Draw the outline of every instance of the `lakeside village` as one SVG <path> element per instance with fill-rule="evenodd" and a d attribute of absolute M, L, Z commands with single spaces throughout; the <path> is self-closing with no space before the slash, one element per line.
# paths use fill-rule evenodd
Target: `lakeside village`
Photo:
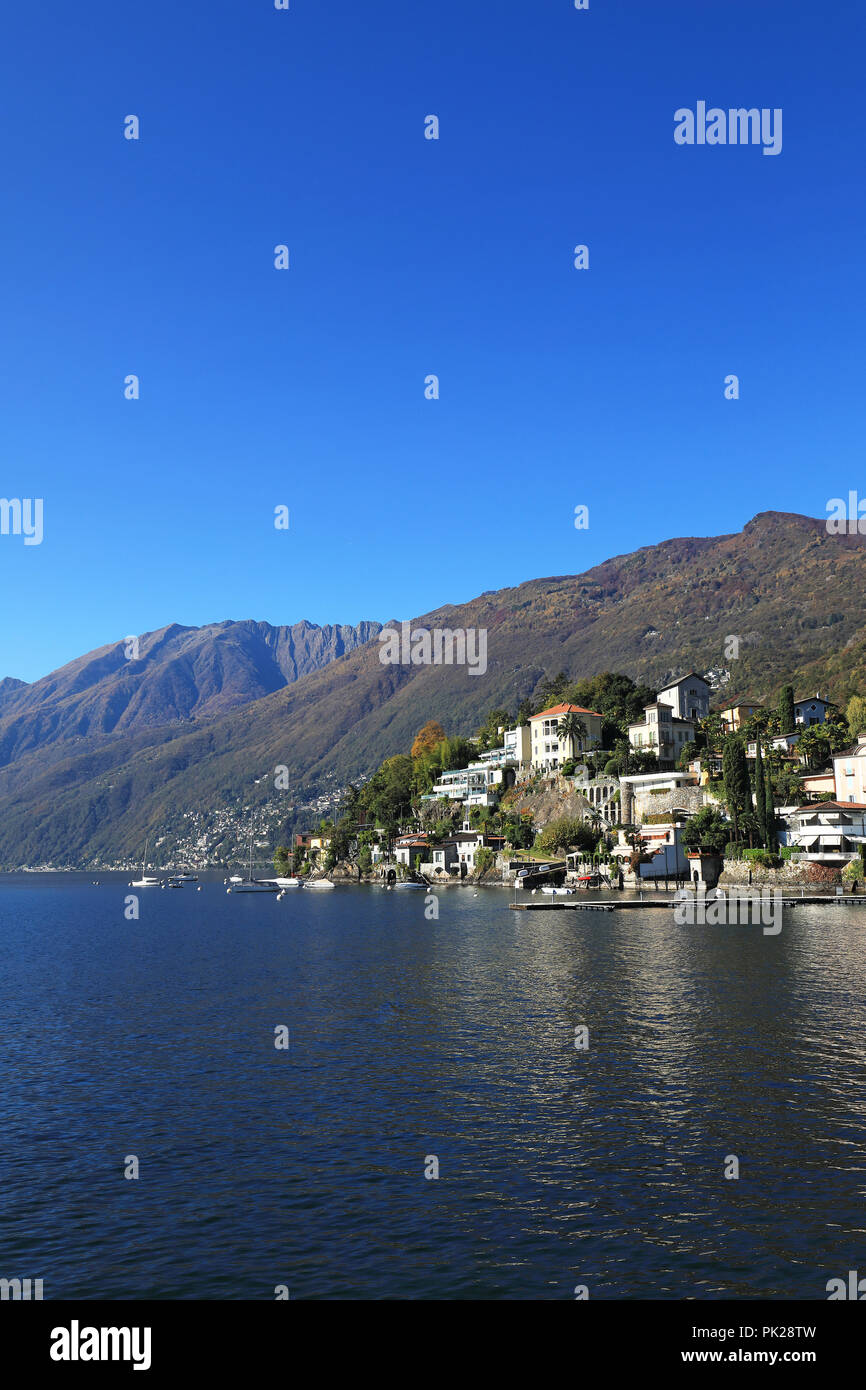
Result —
<path fill-rule="evenodd" d="M 630 889 L 687 883 L 709 888 L 725 883 L 802 884 L 824 892 L 833 884 L 855 888 L 866 879 L 866 699 L 854 694 L 843 709 L 817 692 L 796 697 L 792 685 L 782 687 L 775 706 L 744 697 L 712 708 L 713 689 L 708 678 L 691 671 L 657 693 L 613 672 L 574 682 L 563 673 L 542 685 L 539 699 L 523 702 L 513 719 L 502 709 L 491 710 L 474 740 L 449 735 L 433 720 L 418 732 L 410 752 L 389 757 L 363 786 L 348 788 L 340 817 L 276 850 L 276 872 L 347 881 L 414 881 L 420 884 L 499 883 Z"/>

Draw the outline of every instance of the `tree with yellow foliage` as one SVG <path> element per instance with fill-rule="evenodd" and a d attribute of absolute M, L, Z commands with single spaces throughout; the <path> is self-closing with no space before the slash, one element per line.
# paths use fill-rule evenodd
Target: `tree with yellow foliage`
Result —
<path fill-rule="evenodd" d="M 446 738 L 445 732 L 437 721 L 431 720 L 426 723 L 417 734 L 413 743 L 410 756 L 415 760 L 434 751 Z"/>

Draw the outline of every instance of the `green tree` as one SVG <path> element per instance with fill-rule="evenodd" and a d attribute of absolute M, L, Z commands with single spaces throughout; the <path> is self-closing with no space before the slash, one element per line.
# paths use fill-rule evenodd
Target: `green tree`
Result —
<path fill-rule="evenodd" d="M 524 697 L 521 701 L 518 708 L 515 722 L 515 726 L 518 727 L 528 724 L 530 718 L 534 712 L 534 701 L 528 697 Z"/>
<path fill-rule="evenodd" d="M 585 722 L 574 712 L 570 711 L 558 720 L 557 733 L 561 751 L 565 752 L 567 750 L 573 754 L 574 750 L 574 744 L 577 743 L 582 750 L 587 731 Z"/>
<path fill-rule="evenodd" d="M 506 729 L 510 727 L 510 717 L 507 710 L 500 708 L 494 708 L 489 711 L 483 724 L 476 737 L 475 742 L 479 751 L 485 751 L 501 747 L 503 735 L 499 733 L 499 728 Z"/>
<path fill-rule="evenodd" d="M 276 874 L 282 876 L 287 875 L 290 861 L 291 851 L 290 847 L 283 845 L 278 845 L 275 850 L 273 863 Z"/>
<path fill-rule="evenodd" d="M 805 793 L 802 777 L 795 766 L 787 760 L 777 773 L 773 774 L 773 791 L 777 802 L 783 806 L 799 805 L 803 804 Z"/>
<path fill-rule="evenodd" d="M 562 817 L 552 822 L 541 831 L 536 840 L 536 846 L 545 854 L 561 853 L 571 850 L 580 850 L 590 854 L 598 842 L 598 834 L 582 821 L 574 818 Z"/>
<path fill-rule="evenodd" d="M 687 770 L 689 765 L 698 755 L 699 751 L 696 741 L 689 741 L 683 747 L 677 761 L 677 768 L 680 770 Z"/>
<path fill-rule="evenodd" d="M 766 831 L 766 844 L 769 851 L 774 852 L 778 849 L 778 835 L 775 810 L 772 779 L 768 771 L 764 780 L 764 823 Z"/>
<path fill-rule="evenodd" d="M 778 711 L 764 708 L 758 710 L 743 723 L 740 731 L 747 740 L 751 741 L 760 737 L 779 733 L 779 716 Z"/>
<path fill-rule="evenodd" d="M 705 850 L 722 853 L 730 838 L 731 824 L 723 818 L 717 807 L 706 805 L 687 821 L 682 833 L 682 843 L 689 850 Z"/>
<path fill-rule="evenodd" d="M 475 850 L 474 860 L 475 872 L 476 876 L 480 876 L 492 868 L 495 863 L 495 854 L 493 850 L 487 847 L 483 846 Z"/>
<path fill-rule="evenodd" d="M 850 734 L 853 739 L 857 739 L 862 733 L 866 732 L 866 700 L 859 695 L 853 695 L 848 702 L 845 712 Z"/>
<path fill-rule="evenodd" d="M 779 731 L 783 734 L 793 732 L 796 726 L 793 685 L 785 685 L 782 689 L 780 697 L 779 716 Z"/>
<path fill-rule="evenodd" d="M 580 679 L 570 687 L 565 697 L 570 703 L 598 712 L 603 716 L 602 741 L 605 748 L 611 748 L 619 740 L 627 737 L 628 724 L 641 721 L 645 707 L 655 699 L 656 693 L 651 687 L 637 684 L 625 674 L 607 671 L 593 677 Z"/>
<path fill-rule="evenodd" d="M 768 843 L 768 828 L 766 824 L 766 789 L 762 751 L 760 738 L 756 738 L 755 772 L 755 806 L 760 842 L 765 848 Z"/>
<path fill-rule="evenodd" d="M 834 751 L 838 751 L 846 745 L 847 738 L 838 727 L 826 723 L 805 728 L 797 742 L 797 752 L 808 770 L 826 765 Z"/>
<path fill-rule="evenodd" d="M 361 799 L 364 808 L 389 835 L 393 835 L 410 812 L 414 786 L 414 771 L 412 759 L 405 755 L 396 755 L 385 760 L 363 789 Z"/>
<path fill-rule="evenodd" d="M 726 739 L 723 752 L 723 776 L 726 804 L 732 819 L 734 831 L 734 840 L 739 841 L 741 834 L 740 823 L 746 813 L 752 811 L 751 791 L 744 743 L 740 737 L 734 736 Z"/>

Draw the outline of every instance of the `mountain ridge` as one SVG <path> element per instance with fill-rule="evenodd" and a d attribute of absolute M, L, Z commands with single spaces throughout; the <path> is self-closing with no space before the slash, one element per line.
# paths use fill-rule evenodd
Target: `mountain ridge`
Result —
<path fill-rule="evenodd" d="M 412 620 L 412 626 L 487 628 L 488 668 L 480 677 L 454 666 L 388 666 L 380 662 L 380 644 L 372 638 L 285 685 L 184 729 L 139 725 L 94 739 L 93 735 L 22 750 L 0 770 L 0 863 L 84 861 L 131 852 L 158 825 L 171 843 L 183 818 L 198 817 L 204 839 L 216 834 L 226 806 L 269 817 L 275 833 L 286 833 L 298 803 L 370 773 L 384 756 L 408 750 L 416 731 L 427 719 L 438 718 L 448 732 L 472 734 L 492 706 L 511 709 L 562 668 L 574 678 L 614 669 L 656 688 L 687 670 L 729 669 L 725 695 L 749 694 L 769 701 L 788 680 L 841 700 L 866 685 L 866 545 L 860 536 L 828 536 L 823 522 L 792 513 L 764 512 L 748 522 L 742 531 L 719 537 L 675 538 L 600 562 L 582 574 L 534 579 L 457 604 L 448 604 Z M 280 800 L 272 785 L 276 766 L 287 768 L 291 791 Z M 738 656 L 724 657 L 731 637 L 737 637 Z"/>

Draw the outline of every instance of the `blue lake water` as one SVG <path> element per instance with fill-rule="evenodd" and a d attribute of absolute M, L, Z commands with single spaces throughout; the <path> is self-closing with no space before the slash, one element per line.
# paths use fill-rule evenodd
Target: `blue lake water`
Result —
<path fill-rule="evenodd" d="M 46 1298 L 272 1299 L 280 1283 L 296 1298 L 569 1299 L 580 1282 L 594 1298 L 826 1298 L 825 1282 L 866 1264 L 866 909 L 807 906 L 786 914 L 780 936 L 765 936 L 758 927 L 680 927 L 661 909 L 596 914 L 510 912 L 506 890 L 440 892 L 438 921 L 425 919 L 425 894 L 345 887 L 326 894 L 290 889 L 285 898 L 227 895 L 221 881 L 176 891 L 140 890 L 141 920 L 124 921 L 125 882 L 62 876 L 6 876 L 0 885 L 0 1277 L 43 1278 Z M 575 1050 L 575 1027 L 590 1027 L 589 1052 Z M 274 1028 L 290 1028 L 290 1050 L 274 1048 Z M 740 1179 L 724 1179 L 726 1155 L 739 1158 Z M 128 1154 L 139 1159 L 139 1180 L 123 1178 Z M 428 1154 L 439 1159 L 439 1180 L 423 1176 Z"/>

